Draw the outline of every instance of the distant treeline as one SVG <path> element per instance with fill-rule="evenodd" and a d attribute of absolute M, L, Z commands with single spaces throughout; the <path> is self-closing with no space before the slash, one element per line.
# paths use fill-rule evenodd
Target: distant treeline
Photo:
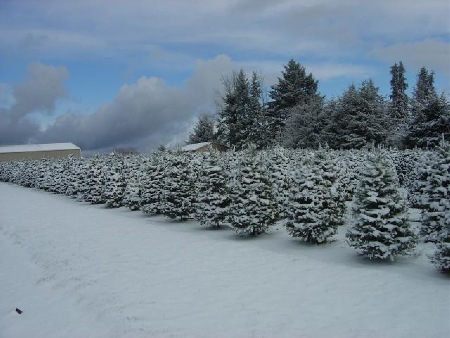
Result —
<path fill-rule="evenodd" d="M 311 73 L 308 74 L 303 66 L 294 60 L 290 60 L 275 85 L 271 87 L 267 98 L 264 93 L 261 75 L 255 72 L 249 78 L 242 69 L 223 80 L 224 89 L 217 115 L 200 115 L 187 143 L 216 141 L 238 150 L 254 143 L 260 150 L 278 145 L 289 148 L 316 148 L 326 145 L 333 149 L 359 149 L 372 144 L 400 148 L 432 148 L 437 146 L 442 138 L 449 142 L 450 136 L 450 106 L 448 98 L 443 93 L 439 94 L 434 84 L 434 72 L 422 67 L 417 75 L 417 80 L 410 98 L 407 94 L 408 85 L 405 75 L 405 69 L 402 62 L 394 64 L 390 70 L 391 78 L 390 82 L 391 92 L 389 97 L 383 97 L 371 79 L 365 80 L 358 86 L 351 84 L 339 98 L 327 99 L 318 92 L 318 82 Z"/>

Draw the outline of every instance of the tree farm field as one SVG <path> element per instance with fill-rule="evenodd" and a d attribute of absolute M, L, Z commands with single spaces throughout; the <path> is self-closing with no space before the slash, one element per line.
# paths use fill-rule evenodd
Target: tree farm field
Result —
<path fill-rule="evenodd" d="M 427 257 L 435 250 L 429 243 L 419 243 L 415 255 L 385 262 L 366 260 L 358 256 L 344 241 L 348 223 L 339 227 L 333 241 L 322 246 L 307 244 L 290 237 L 279 222 L 272 225 L 269 232 L 257 237 L 240 237 L 228 229 L 212 230 L 192 220 L 181 222 L 158 216 L 149 216 L 123 207 L 112 209 L 73 200 L 65 196 L 0 182 L 0 337 L 280 337 L 449 337 L 449 278 L 434 268 Z M 24 312 L 18 314 L 16 308 Z"/>

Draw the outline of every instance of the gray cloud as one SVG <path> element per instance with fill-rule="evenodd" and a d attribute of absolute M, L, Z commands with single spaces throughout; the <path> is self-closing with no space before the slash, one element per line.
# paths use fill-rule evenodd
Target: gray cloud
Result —
<path fill-rule="evenodd" d="M 12 118 L 19 119 L 29 114 L 37 111 L 49 114 L 53 113 L 56 101 L 60 98 L 64 97 L 69 93 L 64 86 L 64 82 L 68 79 L 69 74 L 65 67 L 57 67 L 46 65 L 39 63 L 34 63 L 29 66 L 27 79 L 13 88 L 13 95 L 15 99 L 15 103 L 12 107 L 10 112 Z"/>
<path fill-rule="evenodd" d="M 109 148 L 121 146 L 136 146 L 144 150 L 154 148 L 161 144 L 181 142 L 194 116 L 206 110 L 214 109 L 213 95 L 215 90 L 221 86 L 221 75 L 230 72 L 233 67 L 231 60 L 225 56 L 219 56 L 212 60 L 197 62 L 194 74 L 187 82 L 184 88 L 169 87 L 162 79 L 154 77 L 150 78 L 142 77 L 135 83 L 122 86 L 112 103 L 99 107 L 92 115 L 80 115 L 68 113 L 58 117 L 39 137 L 40 142 L 61 142 L 62 140 L 74 142 L 83 149 L 90 150 Z"/>
<path fill-rule="evenodd" d="M 68 73 L 65 67 L 56 67 L 39 63 L 34 63 L 29 66 L 27 77 L 23 82 L 18 84 L 13 87 L 11 92 L 5 89 L 5 85 L 1 86 L 2 101 L 5 107 L 0 108 L 0 144 L 4 144 L 27 143 L 36 140 L 40 132 L 39 124 L 32 120 L 32 114 L 40 113 L 53 114 L 57 100 L 67 95 L 67 90 L 64 86 L 64 82 L 68 79 Z"/>
<path fill-rule="evenodd" d="M 35 123 L 26 119 L 11 119 L 11 115 L 9 109 L 0 108 L 0 145 L 6 145 L 27 143 L 33 140 L 35 136 L 39 133 L 39 126 Z"/>

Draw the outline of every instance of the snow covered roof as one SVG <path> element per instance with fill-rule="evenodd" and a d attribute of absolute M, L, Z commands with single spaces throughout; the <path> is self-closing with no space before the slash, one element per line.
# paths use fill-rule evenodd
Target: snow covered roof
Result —
<path fill-rule="evenodd" d="M 70 150 L 80 150 L 80 148 L 72 143 L 53 143 L 49 144 L 34 144 L 18 145 L 0 146 L 0 153 L 19 153 L 28 152 L 47 151 Z"/>
<path fill-rule="evenodd" d="M 201 142 L 203 143 L 199 143 L 191 144 L 187 145 L 181 148 L 182 151 L 194 151 L 199 149 L 203 147 L 211 144 L 211 142 Z"/>

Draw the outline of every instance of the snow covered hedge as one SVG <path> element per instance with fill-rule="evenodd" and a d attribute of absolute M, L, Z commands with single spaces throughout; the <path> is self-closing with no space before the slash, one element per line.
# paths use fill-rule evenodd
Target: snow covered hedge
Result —
<path fill-rule="evenodd" d="M 282 221 L 291 236 L 316 244 L 332 241 L 338 227 L 344 224 L 345 205 L 354 200 L 356 225 L 348 234 L 349 243 L 365 256 L 389 259 L 415 246 L 406 242 L 406 236 L 414 242 L 414 234 L 400 231 L 408 228 L 407 207 L 422 208 L 423 226 L 420 232 L 421 239 L 436 242 L 440 250 L 432 259 L 441 270 L 448 270 L 449 199 L 449 164 L 448 145 L 436 151 L 404 150 L 383 150 L 383 159 L 375 160 L 368 150 L 355 150 L 339 151 L 327 149 L 311 150 L 290 150 L 279 148 L 264 151 L 246 150 L 202 154 L 194 153 L 158 151 L 148 155 L 120 155 L 96 156 L 87 158 L 47 159 L 31 161 L 0 162 L 0 180 L 68 196 L 80 201 L 104 205 L 109 208 L 126 207 L 153 215 L 162 214 L 178 220 L 195 219 L 203 225 L 215 228 L 230 227 L 239 235 L 257 235 L 267 232 L 275 222 Z M 393 250 L 375 253 L 366 241 L 375 239 Z M 399 190 L 407 197 L 407 201 L 400 199 Z M 370 211 L 373 206 L 375 200 L 379 211 Z M 370 235 L 367 225 L 372 233 L 380 235 Z M 391 232 L 381 235 L 387 229 Z"/>

